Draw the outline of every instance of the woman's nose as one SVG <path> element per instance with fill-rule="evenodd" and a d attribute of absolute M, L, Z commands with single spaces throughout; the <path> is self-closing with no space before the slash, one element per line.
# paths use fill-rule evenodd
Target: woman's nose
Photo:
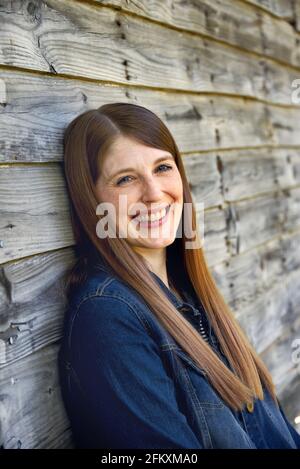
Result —
<path fill-rule="evenodd" d="M 162 192 L 161 183 L 158 181 L 152 176 L 148 176 L 147 178 L 144 178 L 142 185 L 142 189 L 143 193 L 142 197 L 143 201 L 156 200 L 160 199 L 161 194 Z"/>

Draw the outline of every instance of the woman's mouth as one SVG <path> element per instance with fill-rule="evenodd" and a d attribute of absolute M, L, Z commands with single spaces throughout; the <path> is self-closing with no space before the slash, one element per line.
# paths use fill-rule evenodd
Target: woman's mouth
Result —
<path fill-rule="evenodd" d="M 157 227 L 165 223 L 167 220 L 171 205 L 168 205 L 167 207 L 161 210 L 155 214 L 147 215 L 139 215 L 134 217 L 133 220 L 134 224 L 139 224 L 141 228 L 142 227 L 152 228 L 153 227 Z"/>

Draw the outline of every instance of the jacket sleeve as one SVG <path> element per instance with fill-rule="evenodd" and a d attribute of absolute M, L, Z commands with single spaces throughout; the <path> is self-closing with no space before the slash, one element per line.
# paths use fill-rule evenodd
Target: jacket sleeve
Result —
<path fill-rule="evenodd" d="M 71 335 L 71 350 L 74 358 L 72 365 L 87 399 L 92 417 L 96 422 L 97 434 L 102 435 L 102 443 L 111 448 L 202 448 L 201 444 L 189 425 L 185 416 L 179 408 L 176 398 L 174 381 L 167 373 L 162 360 L 159 346 L 146 330 L 132 306 L 122 299 L 105 296 L 93 296 L 82 302 L 74 319 Z"/>

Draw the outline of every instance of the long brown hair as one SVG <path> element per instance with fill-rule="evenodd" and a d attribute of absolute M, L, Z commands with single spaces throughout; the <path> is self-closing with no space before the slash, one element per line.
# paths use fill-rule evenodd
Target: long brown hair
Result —
<path fill-rule="evenodd" d="M 239 410 L 256 398 L 263 399 L 263 385 L 267 388 L 277 404 L 275 388 L 270 374 L 262 360 L 255 351 L 225 301 L 215 282 L 205 259 L 202 247 L 194 249 L 185 249 L 186 238 L 184 230 L 180 239 L 176 237 L 173 243 L 167 247 L 167 263 L 176 267 L 175 258 L 179 269 L 174 271 L 175 286 L 177 272 L 182 272 L 191 283 L 198 298 L 202 302 L 216 335 L 233 371 L 229 369 L 195 329 L 177 310 L 159 288 L 142 257 L 131 248 L 124 238 L 114 237 L 98 238 L 96 231 L 98 219 L 96 213 L 97 201 L 93 188 L 99 176 L 99 162 L 114 140 L 121 135 L 132 138 L 148 146 L 167 151 L 174 155 L 183 182 L 183 202 L 191 204 L 192 212 L 182 212 L 182 217 L 188 217 L 183 221 L 194 230 L 198 231 L 195 207 L 193 202 L 180 153 L 170 132 L 160 118 L 151 111 L 139 105 L 127 103 L 106 104 L 95 110 L 89 110 L 76 117 L 66 128 L 64 136 L 64 168 L 70 202 L 71 218 L 76 244 L 77 261 L 68 274 L 65 286 L 68 298 L 77 286 L 87 278 L 90 266 L 94 264 L 98 256 L 110 267 L 115 275 L 139 293 L 161 323 L 182 348 L 206 374 L 211 384 L 221 397 L 232 409 Z"/>

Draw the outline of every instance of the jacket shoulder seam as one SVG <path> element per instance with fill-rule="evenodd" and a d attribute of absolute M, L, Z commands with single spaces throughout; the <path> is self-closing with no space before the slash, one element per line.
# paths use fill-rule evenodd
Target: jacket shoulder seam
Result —
<path fill-rule="evenodd" d="M 127 301 L 128 300 L 119 294 L 107 293 L 104 292 L 105 287 L 109 285 L 115 278 L 111 277 L 98 287 L 96 291 L 94 291 L 82 298 L 79 304 L 77 305 L 72 322 L 71 328 L 72 330 L 74 321 L 78 314 L 80 308 L 83 303 L 90 299 L 96 298 L 100 298 L 115 299 L 120 301 L 128 307 L 131 312 L 133 312 L 143 326 L 147 333 L 151 334 L 151 330 L 150 326 L 148 322 L 141 312 L 140 312 L 136 306 Z"/>

